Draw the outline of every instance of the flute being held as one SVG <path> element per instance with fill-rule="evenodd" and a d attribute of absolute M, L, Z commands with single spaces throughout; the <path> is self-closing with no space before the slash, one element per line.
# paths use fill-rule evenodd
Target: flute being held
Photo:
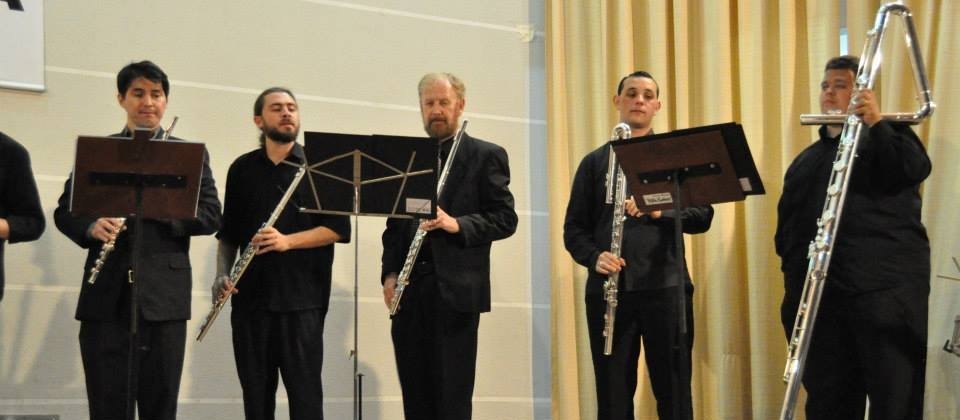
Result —
<path fill-rule="evenodd" d="M 396 286 L 388 303 L 389 312 L 391 316 L 395 315 L 399 309 L 402 296 L 407 286 L 421 248 L 428 232 L 437 229 L 451 230 L 455 221 L 446 214 L 442 209 L 438 207 L 436 219 L 421 221 L 410 245 L 402 267 L 395 280 Z M 442 193 L 454 158 L 468 122 L 467 120 L 463 120 L 460 129 L 453 139 L 444 165 L 437 182 L 437 198 Z"/>
<path fill-rule="evenodd" d="M 98 257 L 89 271 L 88 284 L 94 284 L 110 254 L 114 251 L 117 239 L 120 234 L 127 229 L 125 217 L 118 218 L 104 218 L 98 219 L 97 223 L 91 227 L 91 236 L 104 242 L 98 255 Z M 163 133 L 162 140 L 165 141 L 169 140 L 171 134 L 179 118 L 175 116 L 167 130 Z"/>

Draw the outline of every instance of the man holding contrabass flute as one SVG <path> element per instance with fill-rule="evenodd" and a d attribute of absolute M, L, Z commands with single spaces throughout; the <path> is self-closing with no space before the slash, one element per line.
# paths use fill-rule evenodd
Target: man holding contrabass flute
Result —
<path fill-rule="evenodd" d="M 610 146 L 605 144 L 583 158 L 575 175 L 564 222 L 564 240 L 566 248 L 576 262 L 588 269 L 586 288 L 587 321 L 596 382 L 599 419 L 634 419 L 633 399 L 637 383 L 638 361 L 642 342 L 660 419 L 692 419 L 692 404 L 690 392 L 690 354 L 693 339 L 692 286 L 682 255 L 676 255 L 675 212 L 671 210 L 643 214 L 623 191 L 627 186 L 623 180 L 617 181 L 619 169 Z M 645 136 L 653 133 L 652 120 L 661 107 L 659 85 L 648 72 L 638 71 L 625 76 L 619 83 L 613 103 L 618 111 L 620 124 L 614 129 L 614 139 Z M 710 227 L 714 211 L 709 205 L 684 208 L 680 214 L 684 233 L 703 233 Z M 682 284 L 686 294 L 687 336 L 678 340 L 679 313 L 676 300 Z M 678 278 L 677 264 L 683 264 L 683 279 Z"/>
<path fill-rule="evenodd" d="M 784 275 L 785 293 L 781 309 L 782 323 L 791 348 L 785 380 L 793 386 L 795 363 L 806 361 L 801 380 L 807 391 L 806 419 L 864 419 L 865 401 L 869 398 L 869 420 L 922 418 L 931 248 L 921 218 L 920 184 L 931 173 L 931 162 L 921 141 L 908 125 L 882 119 L 876 95 L 857 79 L 859 60 L 852 56 L 839 56 L 828 60 L 820 86 L 820 103 L 823 114 L 854 114 L 860 120 L 841 125 L 821 125 L 818 140 L 800 153 L 787 170 L 778 207 L 778 220 L 775 241 Z M 855 124 L 863 124 L 856 150 L 838 154 L 853 139 L 841 138 Z M 788 393 L 781 418 L 791 418 L 795 396 Z M 816 268 L 825 257 L 829 264 L 828 273 L 807 272 Z M 824 204 L 846 194 L 843 207 Z M 808 353 L 797 355 L 796 346 L 806 342 Z M 836 173 L 851 170 L 844 183 Z M 844 217 L 832 227 L 841 209 Z M 809 298 L 820 289 L 819 301 Z"/>

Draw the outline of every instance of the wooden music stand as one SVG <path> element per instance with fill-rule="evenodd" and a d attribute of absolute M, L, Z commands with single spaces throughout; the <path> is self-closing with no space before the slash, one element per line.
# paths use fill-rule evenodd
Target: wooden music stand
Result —
<path fill-rule="evenodd" d="M 630 191 L 636 199 L 638 207 L 644 212 L 674 208 L 674 203 L 682 203 L 681 207 L 722 203 L 742 200 L 749 195 L 765 194 L 765 190 L 751 155 L 741 125 L 730 122 L 611 142 L 618 160 L 626 175 Z M 675 180 L 681 184 L 679 196 L 675 190 Z"/>
<path fill-rule="evenodd" d="M 204 144 L 176 141 L 156 141 L 148 140 L 152 134 L 149 130 L 136 130 L 133 138 L 109 137 L 80 136 L 77 140 L 76 158 L 73 172 L 70 210 L 72 214 L 93 217 L 124 217 L 135 215 L 150 219 L 188 219 L 196 217 L 203 163 Z M 136 194 L 138 187 L 142 188 L 143 210 L 136 211 Z"/>

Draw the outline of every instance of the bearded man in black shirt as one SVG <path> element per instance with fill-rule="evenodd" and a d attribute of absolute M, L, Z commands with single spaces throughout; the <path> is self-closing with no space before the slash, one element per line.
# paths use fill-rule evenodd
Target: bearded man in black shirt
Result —
<path fill-rule="evenodd" d="M 856 105 L 855 112 L 867 127 L 858 147 L 854 168 L 849 181 L 845 205 L 832 252 L 831 262 L 813 333 L 802 380 L 808 394 L 806 413 L 809 420 L 864 418 L 865 398 L 870 397 L 870 419 L 922 419 L 930 264 L 929 242 L 921 218 L 920 184 L 931 172 L 931 163 L 922 143 L 908 126 L 882 120 L 875 95 L 871 90 L 854 91 L 858 59 L 849 55 L 829 59 L 821 84 L 820 103 L 824 114 L 836 110 L 845 113 L 852 99 Z M 815 237 L 842 128 L 827 124 L 819 129 L 820 139 L 805 149 L 788 168 L 779 205 L 775 242 L 785 280 L 785 294 L 781 310 L 782 321 L 788 340 L 792 331 L 808 267 L 808 244 Z"/>
<path fill-rule="evenodd" d="M 244 411 L 247 420 L 273 419 L 278 378 L 282 374 L 289 401 L 290 419 L 295 420 L 315 420 L 323 418 L 321 371 L 323 358 L 323 331 L 330 295 L 334 242 L 349 242 L 351 231 L 348 217 L 301 213 L 293 203 L 307 202 L 310 195 L 308 182 L 301 182 L 273 226 L 261 228 L 290 185 L 297 171 L 297 166 L 305 163 L 304 149 L 295 142 L 300 128 L 298 104 L 292 92 L 284 88 L 274 87 L 261 92 L 254 105 L 254 122 L 261 131 L 261 147 L 237 158 L 230 167 L 225 189 L 223 227 L 219 234 L 217 277 L 213 289 L 214 301 L 229 291 L 234 292 L 231 320 L 236 365 L 243 391 Z M 229 273 L 239 250 L 251 242 L 260 248 L 242 277 L 243 283 L 234 289 Z"/>

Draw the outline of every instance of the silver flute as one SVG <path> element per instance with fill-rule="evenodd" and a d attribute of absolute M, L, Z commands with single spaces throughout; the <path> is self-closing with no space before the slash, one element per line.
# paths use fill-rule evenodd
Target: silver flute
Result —
<path fill-rule="evenodd" d="M 205 337 L 211 327 L 239 282 L 243 274 L 261 246 L 255 245 L 252 239 L 246 246 L 240 256 L 234 263 L 228 276 L 233 283 L 232 288 L 221 295 L 213 306 L 201 325 L 199 333 L 196 339 L 199 343 Z M 298 171 L 285 192 L 280 201 L 268 218 L 255 233 L 255 235 L 265 228 L 272 227 L 281 214 L 306 173 L 306 166 L 300 166 Z"/>
<path fill-rule="evenodd" d="M 817 222 L 817 233 L 810 245 L 808 253 L 809 263 L 805 282 L 791 337 L 788 343 L 788 357 L 782 379 L 787 385 L 780 420 L 792 420 L 795 415 L 796 403 L 819 304 L 822 296 L 834 245 L 858 145 L 864 126 L 862 119 L 853 114 L 857 104 L 851 101 L 846 114 L 841 116 L 844 124 L 827 189 L 823 211 Z M 868 33 L 855 81 L 855 90 L 872 89 L 882 58 L 880 47 L 888 20 L 888 15 L 894 13 L 903 18 L 906 30 L 906 41 L 920 94 L 925 102 L 916 116 L 916 122 L 932 113 L 935 106 L 931 100 L 911 13 L 903 4 L 889 3 L 880 7 L 874 26 Z M 803 118 L 801 123 L 833 124 L 836 120 L 836 116 L 825 115 Z M 885 114 L 884 119 L 895 121 L 906 121 L 897 114 Z"/>
<path fill-rule="evenodd" d="M 389 311 L 391 316 L 395 315 L 399 308 L 399 304 L 405 289 L 409 284 L 409 278 L 414 266 L 424 239 L 428 232 L 421 227 L 418 227 L 410 246 L 402 268 L 398 276 L 396 285 L 393 296 L 390 302 Z M 468 120 L 464 119 L 459 130 L 453 139 L 453 143 L 450 151 L 438 180 L 437 187 L 437 200 L 442 192 L 453 161 L 468 122 Z"/>
<path fill-rule="evenodd" d="M 115 248 L 117 238 L 120 234 L 127 229 L 125 216 L 118 218 L 120 225 L 114 237 L 103 244 L 96 260 L 90 270 L 87 282 L 90 284 L 94 284 L 106 261 L 109 256 Z M 171 124 L 165 132 L 162 138 L 162 142 L 168 140 L 172 131 L 176 125 L 179 117 L 175 116 Z"/>
<path fill-rule="evenodd" d="M 625 219 L 626 183 L 626 178 L 621 167 L 616 161 L 616 157 L 612 146 L 609 146 L 608 170 L 606 180 L 606 204 L 613 204 L 612 229 L 610 251 L 618 260 L 621 256 L 622 234 Z M 603 355 L 612 355 L 615 319 L 616 315 L 619 275 L 619 271 L 609 275 L 603 284 L 603 293 L 606 304 L 604 316 L 604 327 L 603 331 L 604 343 Z M 620 123 L 612 129 L 611 141 L 631 138 L 631 127 L 625 123 Z"/>

